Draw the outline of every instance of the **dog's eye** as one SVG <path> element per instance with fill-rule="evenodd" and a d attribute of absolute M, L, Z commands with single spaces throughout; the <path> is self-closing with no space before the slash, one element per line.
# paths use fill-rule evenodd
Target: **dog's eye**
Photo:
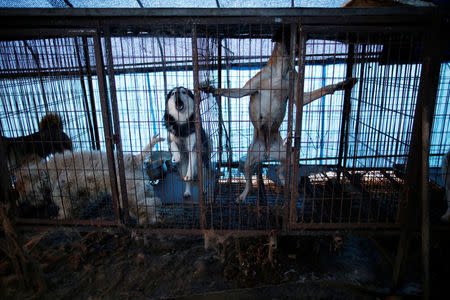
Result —
<path fill-rule="evenodd" d="M 186 94 L 186 91 L 184 90 L 182 90 L 182 94 Z"/>

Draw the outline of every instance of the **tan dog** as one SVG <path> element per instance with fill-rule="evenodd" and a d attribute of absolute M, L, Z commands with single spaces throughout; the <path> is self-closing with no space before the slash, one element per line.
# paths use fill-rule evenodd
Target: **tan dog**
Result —
<path fill-rule="evenodd" d="M 17 179 L 16 188 L 19 194 L 19 201 L 31 203 L 38 207 L 46 204 L 49 194 L 59 209 L 58 219 L 77 218 L 76 213 L 73 208 L 82 205 L 83 198 L 94 199 L 105 192 L 111 194 L 111 183 L 108 168 L 107 156 L 105 152 L 97 151 L 90 151 L 72 152 L 67 151 L 56 154 L 47 162 L 29 165 L 25 168 L 17 170 L 15 174 Z M 125 177 L 127 184 L 127 193 L 130 215 L 138 219 L 138 225 L 156 223 L 158 215 L 155 208 L 160 205 L 160 199 L 153 194 L 151 185 L 146 188 L 146 181 L 143 168 L 143 161 L 154 145 L 164 139 L 154 136 L 151 142 L 138 155 L 124 154 Z"/>
<path fill-rule="evenodd" d="M 263 160 L 272 159 L 282 162 L 277 172 L 282 184 L 285 184 L 286 158 L 286 146 L 283 142 L 280 135 L 279 128 L 285 116 L 287 102 L 289 91 L 289 72 L 291 68 L 289 61 L 289 38 L 284 38 L 280 35 L 276 35 L 273 39 L 276 44 L 267 65 L 241 88 L 225 89 L 216 89 L 209 86 L 202 89 L 207 92 L 211 92 L 216 96 L 223 96 L 233 98 L 240 98 L 246 96 L 250 96 L 249 112 L 254 129 L 253 140 L 248 149 L 244 173 L 246 180 L 245 188 L 236 202 L 244 201 L 251 187 L 251 172 L 254 166 Z M 329 85 L 313 91 L 304 93 L 303 101 L 303 105 L 339 90 L 350 88 L 356 83 L 356 79 L 348 79 L 337 84 Z M 294 78 L 297 78 L 297 74 L 294 69 Z"/>

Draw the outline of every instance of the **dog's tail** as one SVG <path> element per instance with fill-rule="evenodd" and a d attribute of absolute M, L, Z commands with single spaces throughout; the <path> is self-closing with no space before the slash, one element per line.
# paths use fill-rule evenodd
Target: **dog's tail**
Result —
<path fill-rule="evenodd" d="M 40 120 L 39 125 L 39 131 L 41 131 L 51 129 L 58 129 L 62 131 L 63 129 L 63 122 L 61 117 L 57 114 L 53 113 L 48 113 L 50 114 L 47 114 Z"/>
<path fill-rule="evenodd" d="M 158 134 L 157 134 L 155 135 L 154 135 L 150 143 L 135 157 L 135 162 L 137 166 L 142 164 L 148 153 L 152 151 L 153 147 L 159 142 L 166 140 L 163 138 L 158 137 Z"/>

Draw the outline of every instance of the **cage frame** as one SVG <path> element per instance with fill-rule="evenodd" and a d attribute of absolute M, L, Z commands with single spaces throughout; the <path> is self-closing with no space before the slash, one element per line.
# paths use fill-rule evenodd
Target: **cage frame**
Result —
<path fill-rule="evenodd" d="M 124 188 L 123 167 L 123 157 L 118 129 L 119 123 L 115 88 L 110 39 L 115 36 L 127 36 L 125 32 L 132 30 L 136 32 L 148 29 L 155 25 L 170 21 L 176 25 L 181 24 L 190 30 L 194 41 L 205 32 L 197 32 L 197 26 L 213 24 L 250 24 L 290 24 L 297 26 L 303 35 L 326 32 L 331 29 L 338 32 L 372 32 L 380 30 L 423 33 L 434 32 L 443 23 L 448 12 L 432 8 L 374 8 L 370 9 L 358 8 L 334 9 L 223 9 L 128 9 L 85 9 L 5 8 L 0 10 L 1 21 L 0 40 L 36 39 L 50 37 L 93 37 L 96 60 L 101 64 L 96 66 L 96 71 L 99 76 L 102 108 L 108 157 L 111 159 L 113 144 L 117 147 L 118 153 L 120 184 Z M 339 166 L 345 165 L 346 154 L 344 150 L 348 132 L 345 125 L 348 118 L 349 91 L 346 91 L 340 138 L 339 155 Z M 194 80 L 194 93 L 197 97 L 199 92 L 198 81 L 194 79 L 198 73 L 198 65 L 197 56 L 193 52 Z M 105 39 L 107 62 L 103 62 L 101 44 L 99 40 L 100 36 Z M 113 120 L 109 120 L 106 101 L 107 98 L 111 99 Z M 428 81 L 428 72 L 435 74 L 436 70 L 422 72 L 421 84 Z M 439 39 L 433 36 L 427 45 L 436 45 Z M 435 81 L 431 87 L 424 86 L 425 89 L 438 89 Z M 105 75 L 109 74 L 109 90 L 106 86 Z M 291 103 L 289 103 L 288 116 L 292 121 Z M 15 76 L 33 76 L 43 74 L 19 74 Z M 296 113 L 300 118 L 296 119 L 301 123 L 301 108 Z M 290 94 L 298 93 L 301 99 L 302 94 L 291 89 Z M 290 228 L 297 227 L 293 222 L 288 222 Z M 5 74 L 2 78 L 15 77 L 11 74 Z M 417 24 L 417 18 L 422 18 L 423 24 Z M 110 165 L 110 171 L 115 173 L 114 166 Z M 89 68 L 84 76 L 91 76 Z M 216 65 L 222 67 L 222 58 Z M 298 150 L 299 145 L 294 145 L 294 152 Z M 295 196 L 291 194 L 291 207 Z M 118 207 L 115 207 L 115 214 L 118 214 Z M 294 168 L 293 178 L 297 175 Z M 348 64 L 353 61 L 349 57 Z M 346 72 L 352 71 L 350 66 Z M 435 53 L 429 59 L 436 57 Z M 118 188 L 113 185 L 113 191 Z M 315 227 L 308 225 L 308 229 Z M 373 228 L 380 227 L 375 224 Z M 291 62 L 296 62 L 292 57 Z M 434 109 L 433 105 L 429 109 Z"/>
<path fill-rule="evenodd" d="M 159 24 L 171 24 L 185 26 L 192 34 L 193 45 L 204 32 L 198 32 L 198 25 L 238 24 L 250 26 L 261 24 L 291 24 L 291 40 L 302 45 L 306 40 L 306 35 L 329 30 L 369 32 L 384 30 L 428 33 L 417 101 L 426 105 L 416 105 L 411 144 L 408 160 L 404 201 L 399 208 L 401 216 L 395 224 L 321 223 L 303 224 L 295 222 L 295 193 L 291 194 L 287 221 L 281 233 L 291 235 L 314 235 L 329 234 L 337 230 L 349 231 L 367 235 L 394 235 L 400 237 L 394 268 L 394 286 L 398 285 L 402 264 L 406 255 L 409 237 L 419 233 L 422 241 L 425 293 L 429 293 L 429 274 L 430 230 L 448 231 L 446 227 L 434 227 L 430 225 L 429 198 L 427 191 L 430 135 L 439 80 L 439 71 L 442 58 L 442 47 L 433 47 L 443 43 L 438 34 L 440 25 L 448 27 L 449 11 L 435 8 L 390 8 L 301 9 L 208 9 L 73 9 L 0 9 L 0 40 L 38 39 L 48 37 L 89 37 L 94 39 L 96 58 L 96 72 L 98 76 L 101 99 L 109 172 L 119 173 L 119 183 L 111 176 L 114 201 L 114 211 L 117 221 L 108 222 L 55 220 L 17 220 L 26 228 L 54 228 L 50 225 L 81 226 L 88 230 L 100 230 L 98 226 L 116 227 L 120 225 L 118 191 L 119 184 L 123 191 L 121 196 L 126 198 L 121 141 L 116 96 L 110 38 L 116 36 L 127 36 L 127 31 L 131 33 L 148 30 Z M 348 120 L 350 92 L 346 89 L 344 99 L 344 110 L 341 129 L 338 166 L 345 167 L 348 137 Z M 204 201 L 200 195 L 201 222 L 198 230 L 146 228 L 138 231 L 150 233 L 183 234 L 202 234 L 205 228 Z M 192 52 L 197 121 L 199 114 L 198 57 L 195 46 Z M 293 153 L 298 154 L 300 145 L 297 129 L 300 130 L 302 106 L 297 104 L 295 134 Z M 296 92 L 291 85 L 289 93 L 302 98 L 304 67 L 299 56 L 299 84 Z M 267 235 L 265 230 L 231 230 L 225 231 L 238 236 Z M 103 60 L 100 37 L 106 40 L 106 64 Z M 293 118 L 293 101 L 288 101 L 288 120 Z M 114 165 L 113 146 L 118 150 L 118 171 Z M 0 153 L 2 173 L 6 170 L 4 154 Z M 8 187 L 2 183 L 2 194 L 8 195 Z M 113 102 L 111 115 L 107 103 L 108 97 Z M 300 40 L 296 41 L 294 32 L 301 31 Z M 200 123 L 196 122 L 196 134 L 199 138 Z M 418 211 L 422 212 L 420 222 L 415 222 Z M 292 182 L 296 182 L 297 174 L 294 167 Z M 296 62 L 291 48 L 291 63 Z M 294 165 L 298 163 L 298 155 L 294 155 Z M 106 72 L 109 76 L 109 88 L 107 88 Z M 223 63 L 221 58 L 217 64 L 222 69 Z M 39 76 L 42 74 L 26 74 L 26 76 Z M 9 74 L 10 78 L 23 75 Z M 89 67 L 85 76 L 91 76 Z M 123 210 L 129 212 L 125 203 Z M 347 66 L 347 72 L 353 68 Z M 201 153 L 199 164 L 201 171 Z M 349 57 L 354 52 L 349 50 Z M 125 224 L 130 221 L 126 217 Z M 291 83 L 296 78 L 290 78 Z"/>

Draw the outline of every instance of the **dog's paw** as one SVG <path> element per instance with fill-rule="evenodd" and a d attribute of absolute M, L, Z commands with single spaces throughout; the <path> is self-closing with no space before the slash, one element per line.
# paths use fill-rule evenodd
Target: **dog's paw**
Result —
<path fill-rule="evenodd" d="M 353 86 L 358 82 L 358 79 L 354 78 L 350 78 L 346 79 L 346 80 L 342 82 L 341 88 L 343 89 L 350 88 L 350 89 L 354 87 Z"/>
<path fill-rule="evenodd" d="M 214 94 L 216 89 L 211 83 L 208 79 L 207 81 L 201 82 L 199 85 L 199 89 L 204 92 L 206 93 L 210 93 Z"/>
<path fill-rule="evenodd" d="M 155 144 L 159 142 L 165 141 L 165 138 L 159 137 L 159 134 L 155 134 L 152 138 L 152 143 Z"/>
<path fill-rule="evenodd" d="M 185 199 L 186 198 L 190 198 L 191 197 L 191 193 L 187 191 L 185 191 L 183 195 Z"/>
<path fill-rule="evenodd" d="M 185 181 L 191 181 L 192 180 L 192 176 L 191 175 L 187 175 L 182 179 Z"/>
<path fill-rule="evenodd" d="M 242 195 L 239 195 L 235 202 L 237 203 L 235 204 L 240 204 L 240 203 L 245 201 L 246 195 L 240 194 Z"/>

